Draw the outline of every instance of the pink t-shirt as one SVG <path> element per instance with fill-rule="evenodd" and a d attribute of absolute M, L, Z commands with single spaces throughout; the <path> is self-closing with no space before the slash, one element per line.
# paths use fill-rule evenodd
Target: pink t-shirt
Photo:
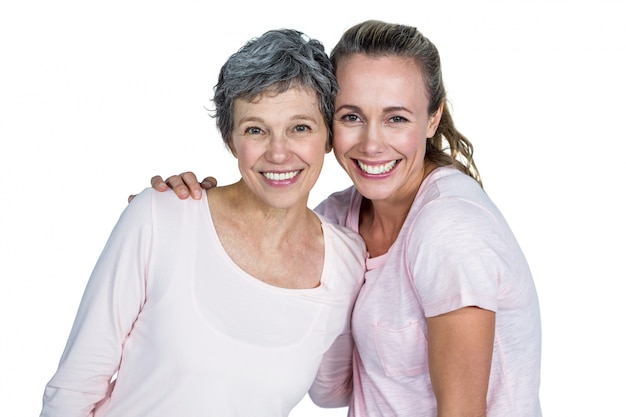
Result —
<path fill-rule="evenodd" d="M 423 182 L 396 242 L 385 255 L 367 261 L 366 279 L 355 304 L 352 322 L 356 348 L 354 368 L 354 392 L 350 409 L 350 416 L 364 417 L 437 416 L 436 403 L 429 378 L 426 318 L 439 315 L 468 306 L 476 306 L 496 312 L 496 330 L 487 403 L 489 417 L 541 417 L 539 394 L 541 329 L 538 300 L 531 273 L 521 250 L 504 218 L 477 183 L 468 176 L 453 168 L 437 168 Z M 353 187 L 331 196 L 316 209 L 329 218 L 356 231 L 362 197 Z"/>
<path fill-rule="evenodd" d="M 45 388 L 42 417 L 131 417 L 286 416 L 307 392 L 314 380 L 323 356 L 328 350 L 334 372 L 326 372 L 315 381 L 316 392 L 327 401 L 344 394 L 346 372 L 350 376 L 352 345 L 350 334 L 350 315 L 365 270 L 365 247 L 359 235 L 321 218 L 325 247 L 324 264 L 320 287 L 310 289 L 286 289 L 268 285 L 244 272 L 232 261 L 219 242 L 206 199 L 180 201 L 173 192 L 161 193 L 148 189 L 136 197 L 123 213 L 99 259 L 88 284 L 58 370 Z"/>

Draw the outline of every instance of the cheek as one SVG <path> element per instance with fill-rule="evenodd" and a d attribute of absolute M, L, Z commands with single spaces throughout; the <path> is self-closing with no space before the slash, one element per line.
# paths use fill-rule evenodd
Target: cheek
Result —
<path fill-rule="evenodd" d="M 341 168 L 349 174 L 351 169 L 353 166 L 352 160 L 349 158 L 345 157 L 345 151 L 340 148 L 337 148 L 336 145 L 333 149 L 334 154 L 337 161 Z"/>
<path fill-rule="evenodd" d="M 407 156 L 412 156 L 418 159 L 423 159 L 425 155 L 426 143 L 426 139 L 421 138 L 417 139 L 412 137 L 404 141 L 400 146 L 404 151 Z"/>
<path fill-rule="evenodd" d="M 425 126 L 420 126 L 414 128 L 398 130 L 396 135 L 394 137 L 394 143 L 399 147 L 409 150 L 416 150 L 425 149 L 426 144 L 427 140 L 427 131 Z"/>
<path fill-rule="evenodd" d="M 348 150 L 352 146 L 354 139 L 347 130 L 341 127 L 336 125 L 334 130 L 333 137 L 333 149 L 336 157 L 338 158 Z"/>
<path fill-rule="evenodd" d="M 315 146 L 310 149 L 309 153 L 311 160 L 316 164 L 322 166 L 324 162 L 326 154 L 330 151 L 325 140 L 324 143 L 320 145 Z"/>
<path fill-rule="evenodd" d="M 240 169 L 249 168 L 254 165 L 255 161 L 259 158 L 259 154 L 262 154 L 262 150 L 258 149 L 254 146 L 250 144 L 243 144 L 239 143 L 236 147 L 233 147 L 233 153 L 237 158 Z"/>

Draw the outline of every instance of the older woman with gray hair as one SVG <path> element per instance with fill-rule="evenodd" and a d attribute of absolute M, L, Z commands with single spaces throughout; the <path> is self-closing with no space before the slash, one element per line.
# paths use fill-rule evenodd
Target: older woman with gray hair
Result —
<path fill-rule="evenodd" d="M 237 160 L 242 177 L 237 183 L 208 190 L 199 200 L 179 200 L 173 192 L 161 193 L 148 188 L 138 195 L 123 212 L 100 257 L 89 280 L 57 372 L 46 386 L 41 417 L 215 416 L 286 416 L 313 385 L 316 397 L 327 398 L 330 406 L 350 390 L 351 360 L 350 314 L 364 275 L 365 245 L 358 234 L 328 221 L 307 208 L 307 198 L 321 171 L 325 154 L 330 150 L 331 126 L 337 87 L 331 64 L 321 44 L 294 30 L 274 30 L 250 41 L 224 63 L 214 92 L 215 118 L 224 141 Z M 333 360 L 320 367 L 324 354 Z"/>

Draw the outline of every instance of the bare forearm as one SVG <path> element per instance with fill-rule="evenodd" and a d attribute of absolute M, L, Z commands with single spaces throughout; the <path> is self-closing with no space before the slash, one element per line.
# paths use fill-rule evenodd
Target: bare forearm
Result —
<path fill-rule="evenodd" d="M 429 347 L 429 364 L 431 381 L 438 408 L 438 417 L 477 417 L 486 416 L 487 404 L 486 400 L 491 366 L 495 328 L 495 313 L 475 307 L 467 307 L 459 310 L 428 319 Z"/>

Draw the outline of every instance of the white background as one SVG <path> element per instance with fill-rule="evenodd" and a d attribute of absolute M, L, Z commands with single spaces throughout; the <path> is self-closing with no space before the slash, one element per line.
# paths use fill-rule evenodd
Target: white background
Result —
<path fill-rule="evenodd" d="M 4 1 L 0 6 L 0 299 L 0 417 L 35 416 L 39 412 L 44 385 L 55 370 L 87 278 L 129 195 L 142 190 L 154 174 L 168 175 L 191 169 L 202 176 L 212 174 L 224 185 L 237 179 L 236 163 L 225 150 L 207 111 L 220 65 L 249 38 L 278 27 L 293 27 L 321 40 L 329 50 L 348 26 L 372 17 L 416 26 L 439 47 L 456 126 L 471 139 L 487 192 L 504 213 L 522 245 L 534 274 L 542 308 L 543 336 L 542 402 L 545 416 L 625 416 L 623 376 L 626 372 L 622 285 L 625 275 L 624 133 L 626 32 L 623 9 L 617 1 L 392 1 L 220 1 L 106 1 Z M 311 206 L 350 183 L 330 154 L 323 174 L 310 199 Z M 306 398 L 291 416 L 342 416 L 346 411 L 316 409 Z"/>

